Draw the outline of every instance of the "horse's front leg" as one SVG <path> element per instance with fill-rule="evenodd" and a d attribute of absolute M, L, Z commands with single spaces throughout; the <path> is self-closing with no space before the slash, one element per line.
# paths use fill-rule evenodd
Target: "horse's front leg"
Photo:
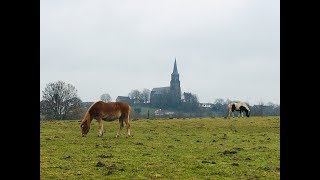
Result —
<path fill-rule="evenodd" d="M 120 124 L 119 127 L 119 128 L 117 132 L 116 137 L 117 139 L 120 135 L 120 132 L 122 128 Z"/>
<path fill-rule="evenodd" d="M 104 131 L 103 130 L 103 123 L 102 118 L 99 118 L 98 121 L 99 125 L 98 123 L 99 129 L 99 136 L 98 134 L 99 137 L 103 136 Z"/>

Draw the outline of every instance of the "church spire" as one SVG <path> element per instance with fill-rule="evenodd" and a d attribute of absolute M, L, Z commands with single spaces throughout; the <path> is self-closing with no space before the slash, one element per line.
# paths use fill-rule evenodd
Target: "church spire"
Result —
<path fill-rule="evenodd" d="M 175 107 L 180 104 L 181 100 L 181 90 L 180 85 L 179 74 L 177 68 L 176 58 L 175 57 L 173 72 L 171 75 L 170 87 L 171 105 L 173 107 Z"/>
<path fill-rule="evenodd" d="M 172 75 L 173 74 L 178 74 L 178 72 L 176 62 L 176 57 L 175 59 L 173 71 Z"/>

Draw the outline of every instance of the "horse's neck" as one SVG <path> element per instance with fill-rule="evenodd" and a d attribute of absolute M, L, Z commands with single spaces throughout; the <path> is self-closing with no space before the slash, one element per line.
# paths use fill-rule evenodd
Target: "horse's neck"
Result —
<path fill-rule="evenodd" d="M 89 113 L 88 114 L 87 113 L 85 117 L 85 121 L 89 126 L 91 123 L 92 119 L 93 119 Z"/>

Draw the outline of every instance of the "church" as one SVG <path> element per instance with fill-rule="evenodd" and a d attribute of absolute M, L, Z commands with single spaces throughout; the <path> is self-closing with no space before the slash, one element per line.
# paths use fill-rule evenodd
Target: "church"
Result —
<path fill-rule="evenodd" d="M 150 104 L 154 107 L 176 107 L 180 105 L 181 101 L 181 91 L 180 84 L 179 75 L 177 67 L 176 59 L 175 58 L 173 70 L 171 77 L 170 86 L 166 87 L 157 87 L 152 89 L 150 96 Z"/>

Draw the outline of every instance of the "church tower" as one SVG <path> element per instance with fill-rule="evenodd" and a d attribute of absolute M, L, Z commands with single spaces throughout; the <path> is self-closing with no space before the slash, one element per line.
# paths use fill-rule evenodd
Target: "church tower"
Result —
<path fill-rule="evenodd" d="M 177 69 L 176 58 L 175 60 L 173 69 L 173 73 L 171 75 L 170 88 L 171 100 L 171 104 L 172 106 L 176 106 L 180 104 L 181 100 L 181 90 L 180 85 L 179 74 Z"/>

